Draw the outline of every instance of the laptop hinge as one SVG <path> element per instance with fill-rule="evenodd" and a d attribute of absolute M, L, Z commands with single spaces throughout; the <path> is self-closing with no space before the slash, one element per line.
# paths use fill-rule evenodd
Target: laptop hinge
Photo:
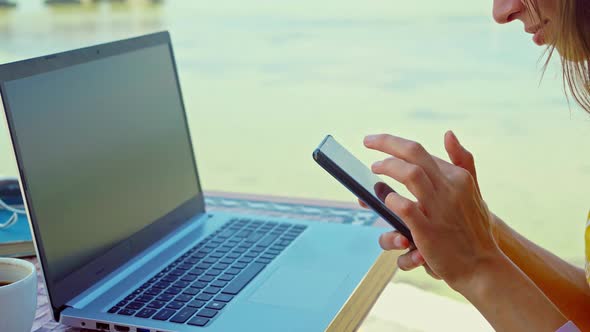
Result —
<path fill-rule="evenodd" d="M 176 231 L 157 242 L 102 279 L 94 285 L 67 302 L 66 306 L 79 309 L 83 308 L 113 287 L 136 271 L 151 260 L 155 258 L 165 250 L 205 223 L 204 219 L 208 219 L 211 215 L 204 213 L 196 216 Z"/>

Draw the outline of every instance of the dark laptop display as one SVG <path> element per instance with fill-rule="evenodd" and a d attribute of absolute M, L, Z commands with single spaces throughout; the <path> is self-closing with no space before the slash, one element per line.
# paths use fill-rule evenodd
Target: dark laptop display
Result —
<path fill-rule="evenodd" d="M 53 290 L 52 299 L 62 304 L 76 288 L 84 289 L 87 285 L 80 284 L 80 280 L 86 280 L 89 284 L 153 242 L 153 235 L 161 238 L 163 228 L 173 226 L 170 220 L 183 221 L 189 216 L 204 211 L 190 140 L 167 33 L 150 39 L 148 44 L 138 41 L 134 51 L 111 48 L 108 44 L 99 49 L 85 50 L 26 61 L 21 68 L 13 64 L 0 67 L 0 76 L 15 78 L 2 83 L 2 96 L 11 126 L 16 153 L 28 196 L 33 225 L 42 236 L 36 240 L 43 244 L 45 277 Z M 29 76 L 27 71 L 37 66 L 48 68 L 45 72 Z M 89 57 L 96 60 L 71 66 L 71 62 L 81 58 L 87 61 Z M 68 282 L 68 277 L 77 275 L 76 282 Z M 146 227 L 160 221 L 161 227 Z M 134 241 L 121 242 L 135 234 Z"/>

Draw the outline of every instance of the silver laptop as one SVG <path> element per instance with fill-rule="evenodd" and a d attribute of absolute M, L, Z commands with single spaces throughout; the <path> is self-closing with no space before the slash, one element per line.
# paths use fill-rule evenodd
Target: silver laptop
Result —
<path fill-rule="evenodd" d="M 206 212 L 181 93 L 169 33 L 164 32 L 0 66 L 0 86 L 6 118 L 18 166 L 29 219 L 55 319 L 70 326 L 108 331 L 319 331 L 326 328 L 381 252 L 376 240 L 381 230 L 376 228 L 272 218 L 254 215 L 214 214 Z"/>

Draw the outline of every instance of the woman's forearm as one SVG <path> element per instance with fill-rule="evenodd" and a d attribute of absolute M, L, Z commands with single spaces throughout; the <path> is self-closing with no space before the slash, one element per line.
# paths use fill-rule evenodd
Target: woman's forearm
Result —
<path fill-rule="evenodd" d="M 540 288 L 543 292 L 559 309 L 568 319 L 573 321 L 580 329 L 590 331 L 590 293 L 584 271 L 580 268 L 574 266 L 528 240 L 513 230 L 498 218 L 496 226 L 496 238 L 500 247 L 506 256 Z"/>
<path fill-rule="evenodd" d="M 496 331 L 545 331 L 554 332 L 566 323 L 567 319 L 559 310 L 528 277 L 505 256 L 501 254 L 492 258 L 483 266 L 479 266 L 477 276 L 467 284 L 463 284 L 456 287 L 452 286 L 469 300 L 484 316 Z"/>

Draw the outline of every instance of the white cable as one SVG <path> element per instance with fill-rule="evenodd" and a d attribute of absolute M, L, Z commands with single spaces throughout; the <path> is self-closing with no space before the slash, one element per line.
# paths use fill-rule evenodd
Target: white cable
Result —
<path fill-rule="evenodd" d="M 17 209 L 10 206 L 0 199 L 0 208 L 1 208 L 14 213 L 17 214 L 26 214 L 26 211 L 22 209 Z"/>
<path fill-rule="evenodd" d="M 18 219 L 18 217 L 17 213 L 13 213 L 11 217 L 4 223 L 0 223 L 0 229 L 4 229 L 10 227 L 15 224 Z"/>
<path fill-rule="evenodd" d="M 22 209 L 15 208 L 7 204 L 2 200 L 0 198 L 0 209 L 3 209 L 13 213 L 12 214 L 11 217 L 5 222 L 4 223 L 0 223 L 0 229 L 4 229 L 9 227 L 15 224 L 18 220 L 18 215 L 21 214 L 26 214 L 26 210 Z M 0 176 L 0 182 L 11 181 L 18 181 L 16 178 L 12 177 L 8 177 Z"/>

